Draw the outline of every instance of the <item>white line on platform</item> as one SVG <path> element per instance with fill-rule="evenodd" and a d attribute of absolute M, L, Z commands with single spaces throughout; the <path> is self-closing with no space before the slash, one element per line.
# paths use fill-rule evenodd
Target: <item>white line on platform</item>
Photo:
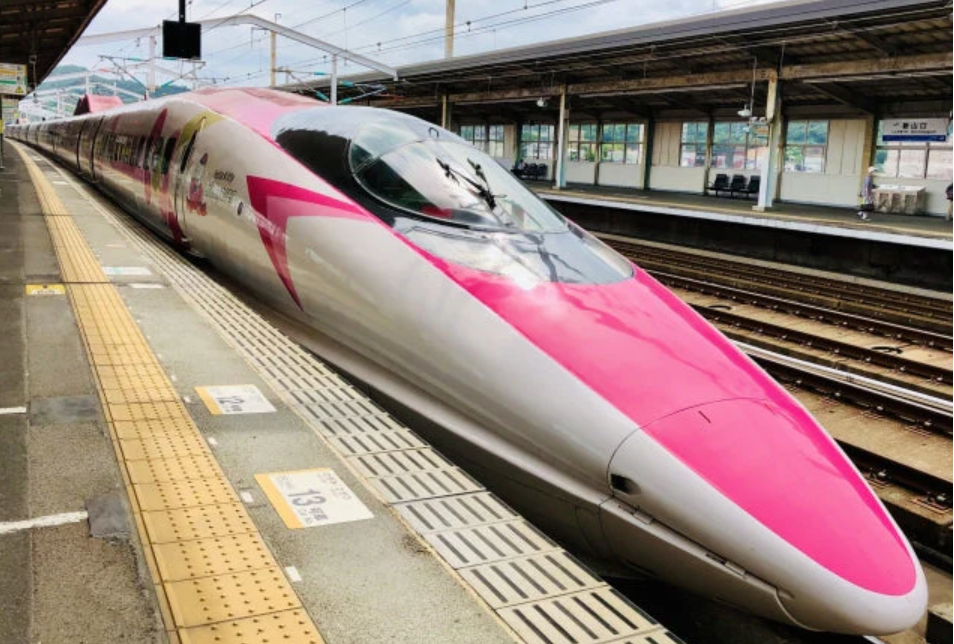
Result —
<path fill-rule="evenodd" d="M 14 407 L 0 408 L 0 415 L 18 414 L 22 414 L 27 412 L 27 408 L 24 406 L 17 406 L 19 407 Z"/>
<path fill-rule="evenodd" d="M 86 519 L 88 515 L 86 511 L 80 511 L 34 518 L 23 521 L 0 523 L 0 535 L 19 532 L 36 528 L 53 527 L 82 521 Z"/>

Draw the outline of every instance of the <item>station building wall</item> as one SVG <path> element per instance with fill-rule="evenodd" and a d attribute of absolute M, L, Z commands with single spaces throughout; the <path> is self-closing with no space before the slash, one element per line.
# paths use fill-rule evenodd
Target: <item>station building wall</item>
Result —
<path fill-rule="evenodd" d="M 784 170 L 784 151 L 780 151 L 780 171 L 777 198 L 785 202 L 852 208 L 857 205 L 862 181 L 872 160 L 865 156 L 866 141 L 875 137 L 865 118 L 828 119 L 828 135 L 825 153 L 825 166 L 822 172 Z M 702 194 L 718 173 L 741 174 L 747 178 L 763 172 L 758 169 L 730 169 L 680 166 L 683 121 L 657 121 L 654 130 L 648 189 L 654 190 Z M 645 144 L 639 163 L 622 163 L 565 161 L 565 179 L 569 183 L 644 189 L 646 148 Z M 925 187 L 924 213 L 932 215 L 946 215 L 948 204 L 945 191 L 950 179 L 915 179 L 877 176 L 875 185 L 911 185 Z M 504 156 L 495 157 L 504 167 L 511 168 L 517 157 L 519 142 L 519 126 L 507 125 L 504 129 Z M 547 167 L 546 181 L 553 180 L 556 164 L 554 159 L 545 160 Z"/>
<path fill-rule="evenodd" d="M 565 180 L 569 183 L 592 185 L 596 185 L 596 163 L 590 162 L 566 161 Z"/>
<path fill-rule="evenodd" d="M 873 160 L 865 157 L 864 150 L 866 141 L 874 138 L 875 133 L 869 130 L 865 119 L 831 119 L 829 123 L 829 130 L 824 173 L 782 171 L 779 184 L 779 199 L 787 202 L 834 206 L 855 207 L 858 203 L 862 180 Z M 903 178 L 875 175 L 875 186 L 884 185 L 919 186 L 925 189 L 923 214 L 934 215 L 947 215 L 946 187 L 951 183 L 951 179 Z"/>
<path fill-rule="evenodd" d="M 865 141 L 868 136 L 864 119 L 839 119 L 829 121 L 824 173 L 783 171 L 779 183 L 779 197 L 782 201 L 832 206 L 856 207 L 858 203 L 862 179 L 867 170 L 868 162 L 864 158 Z"/>
<path fill-rule="evenodd" d="M 649 188 L 653 190 L 699 193 L 704 191 L 706 175 L 706 167 L 680 167 L 682 121 L 675 122 L 658 122 L 655 128 L 649 179 Z"/>
<path fill-rule="evenodd" d="M 643 179 L 642 164 L 599 163 L 599 167 L 598 184 L 602 186 L 608 186 L 632 188 L 639 189 L 643 189 Z"/>

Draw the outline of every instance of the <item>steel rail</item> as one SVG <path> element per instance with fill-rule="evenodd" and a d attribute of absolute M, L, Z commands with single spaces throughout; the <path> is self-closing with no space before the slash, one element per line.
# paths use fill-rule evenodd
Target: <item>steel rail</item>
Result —
<path fill-rule="evenodd" d="M 950 427 L 954 412 L 951 400 L 937 397 L 853 373 L 821 365 L 775 352 L 743 342 L 736 342 L 737 347 L 755 359 L 784 367 L 824 379 L 829 382 L 845 385 L 888 400 L 902 403 L 912 410 L 923 412 L 923 416 L 930 416 L 931 426 L 936 426 L 941 419 L 941 426 L 947 425 L 948 429 L 946 433 L 950 435 Z"/>
<path fill-rule="evenodd" d="M 946 394 L 938 388 L 952 386 L 952 370 L 897 355 L 902 350 L 892 347 L 878 348 L 868 348 L 818 335 L 767 321 L 738 314 L 723 309 L 693 304 L 693 308 L 712 323 L 720 326 L 725 334 L 744 343 L 744 338 L 733 337 L 739 334 L 736 329 L 764 336 L 767 343 L 777 344 L 779 351 L 786 343 L 802 348 L 830 352 L 835 358 L 854 361 L 855 367 L 841 370 L 865 374 L 868 365 L 874 365 L 895 372 L 884 379 L 930 394 Z M 911 382 L 914 378 L 927 382 Z"/>
<path fill-rule="evenodd" d="M 951 336 L 915 328 L 882 320 L 875 320 L 852 313 L 826 308 L 811 304 L 700 280 L 653 270 L 653 275 L 670 286 L 676 286 L 690 290 L 718 295 L 725 294 L 734 300 L 829 323 L 834 325 L 854 328 L 895 340 L 930 348 L 934 348 L 950 352 L 954 347 L 954 340 Z"/>
<path fill-rule="evenodd" d="M 759 288 L 790 296 L 799 295 L 815 306 L 835 303 L 846 312 L 870 316 L 874 315 L 885 320 L 927 327 L 942 333 L 951 327 L 951 301 L 906 293 L 879 291 L 871 286 L 819 276 L 794 275 L 785 269 L 768 266 L 753 266 L 727 259 L 702 256 L 698 254 L 641 244 L 638 240 L 620 240 L 612 237 L 600 236 L 604 241 L 651 272 L 672 270 L 675 265 L 682 271 L 709 276 L 716 274 L 722 276 L 722 282 L 746 282 L 759 285 Z"/>

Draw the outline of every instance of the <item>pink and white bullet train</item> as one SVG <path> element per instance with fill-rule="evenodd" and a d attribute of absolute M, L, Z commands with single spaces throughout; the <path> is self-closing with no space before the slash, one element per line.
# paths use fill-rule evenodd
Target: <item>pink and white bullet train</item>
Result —
<path fill-rule="evenodd" d="M 805 409 L 707 322 L 641 270 L 554 211 L 489 157 L 442 128 L 406 115 L 372 108 L 325 106 L 301 97 L 264 90 L 210 90 L 137 104 L 98 114 L 10 128 L 12 136 L 40 147 L 92 182 L 156 232 L 213 265 L 299 321 L 342 367 L 423 418 L 431 441 L 480 475 L 540 527 L 599 556 L 766 617 L 810 629 L 861 634 L 884 634 L 909 628 L 926 610 L 925 576 L 906 538 L 848 459 Z"/>

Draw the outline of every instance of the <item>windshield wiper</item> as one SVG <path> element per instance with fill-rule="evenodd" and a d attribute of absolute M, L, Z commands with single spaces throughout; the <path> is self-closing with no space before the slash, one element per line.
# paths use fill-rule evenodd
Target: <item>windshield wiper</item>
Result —
<path fill-rule="evenodd" d="M 486 178 L 480 166 L 469 159 L 467 160 L 474 168 L 479 178 L 483 180 L 483 184 L 474 179 L 467 174 L 454 168 L 448 163 L 437 157 L 437 162 L 444 171 L 446 177 L 454 179 L 456 183 L 458 177 L 464 179 L 476 193 L 480 197 L 484 200 L 492 211 L 496 208 L 496 197 L 501 195 L 494 195 L 490 189 Z"/>

